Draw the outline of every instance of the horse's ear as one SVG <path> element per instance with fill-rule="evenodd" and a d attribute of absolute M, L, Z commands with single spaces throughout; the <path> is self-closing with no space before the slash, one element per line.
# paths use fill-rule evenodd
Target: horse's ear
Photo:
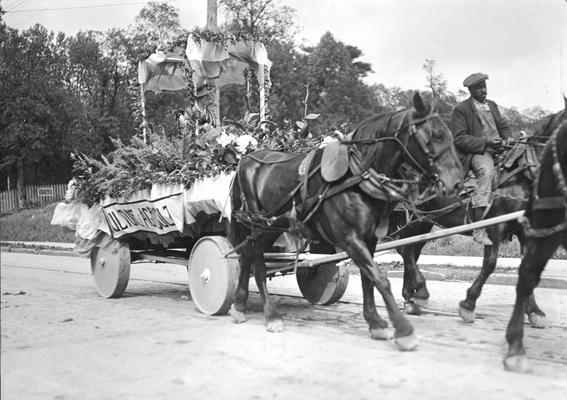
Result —
<path fill-rule="evenodd" d="M 567 97 L 564 93 L 563 95 L 564 103 L 564 110 L 566 110 L 567 112 Z"/>
<path fill-rule="evenodd" d="M 427 111 L 422 98 L 419 92 L 417 91 L 416 91 L 413 97 L 413 103 L 414 107 L 418 114 L 422 115 L 426 115 Z"/>

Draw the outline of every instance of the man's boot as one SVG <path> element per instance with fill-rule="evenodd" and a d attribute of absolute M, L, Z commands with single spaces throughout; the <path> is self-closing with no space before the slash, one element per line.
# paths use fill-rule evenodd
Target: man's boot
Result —
<path fill-rule="evenodd" d="M 483 245 L 491 245 L 493 244 L 487 234 L 486 229 L 482 228 L 483 229 L 475 229 L 473 232 L 473 239 L 477 242 Z M 475 207 L 473 209 L 475 222 L 482 220 L 487 207 Z"/>

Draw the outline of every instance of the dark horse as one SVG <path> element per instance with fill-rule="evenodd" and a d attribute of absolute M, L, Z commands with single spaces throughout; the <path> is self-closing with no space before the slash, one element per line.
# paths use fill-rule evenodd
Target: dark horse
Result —
<path fill-rule="evenodd" d="M 377 233 L 386 231 L 391 207 L 404 196 L 390 179 L 404 161 L 424 172 L 424 177 L 448 194 L 456 193 L 461 187 L 462 169 L 454 148 L 450 131 L 436 113 L 436 101 L 428 110 L 417 92 L 414 97 L 414 109 L 399 111 L 376 116 L 363 122 L 337 146 L 331 160 L 339 160 L 334 166 L 340 170 L 341 160 L 349 167 L 331 184 L 325 170 L 332 167 L 322 165 L 327 148 L 314 150 L 306 155 L 263 150 L 252 153 L 241 160 L 236 173 L 231 196 L 233 213 L 230 229 L 230 238 L 240 255 L 240 276 L 234 303 L 230 312 L 236 322 L 245 322 L 250 272 L 252 267 L 263 302 L 264 315 L 268 331 L 283 331 L 283 319 L 270 299 L 266 284 L 266 270 L 264 254 L 283 230 L 299 232 L 310 240 L 343 249 L 360 269 L 364 299 L 363 314 L 368 324 L 372 338 L 385 340 L 387 323 L 377 313 L 374 298 L 374 286 L 381 293 L 395 329 L 394 336 L 399 347 L 407 351 L 418 345 L 411 325 L 397 307 L 386 276 L 373 261 L 373 251 L 377 242 Z"/>
<path fill-rule="evenodd" d="M 545 142 L 566 116 L 566 109 L 544 118 L 529 128 L 526 137 L 518 142 L 504 157 L 500 165 L 492 203 L 484 218 L 489 218 L 525 209 L 534 179 L 537 165 Z M 405 238 L 429 232 L 435 225 L 446 227 L 460 226 L 473 220 L 468 208 L 467 195 L 444 198 L 437 197 L 415 209 L 413 219 L 407 224 L 405 214 L 396 213 L 396 218 L 392 218 L 390 230 L 395 238 Z M 487 233 L 493 244 L 484 247 L 484 256 L 481 270 L 468 290 L 465 299 L 459 303 L 459 314 L 465 322 L 474 322 L 476 302 L 480 295 L 484 285 L 496 266 L 500 243 L 513 235 L 517 236 L 522 247 L 524 242 L 524 232 L 521 225 L 517 220 L 487 227 Z M 409 314 L 420 314 L 422 306 L 429 297 L 425 279 L 416 265 L 425 241 L 417 244 L 397 248 L 403 259 L 404 265 L 404 277 L 402 295 L 405 300 L 405 312 Z M 545 315 L 537 305 L 533 294 L 525 307 L 533 327 L 546 327 Z"/>
<path fill-rule="evenodd" d="M 540 170 L 525 216 L 525 232 L 526 236 L 525 251 L 519 269 L 519 277 L 516 288 L 516 300 L 513 312 L 506 331 L 506 339 L 509 345 L 508 351 L 504 359 L 504 365 L 506 369 L 517 372 L 525 372 L 530 370 L 529 364 L 523 344 L 524 322 L 523 311 L 527 300 L 533 293 L 534 288 L 538 285 L 542 273 L 548 260 L 561 244 L 567 250 L 567 122 L 564 122 L 554 133 L 545 147 L 541 161 Z"/>

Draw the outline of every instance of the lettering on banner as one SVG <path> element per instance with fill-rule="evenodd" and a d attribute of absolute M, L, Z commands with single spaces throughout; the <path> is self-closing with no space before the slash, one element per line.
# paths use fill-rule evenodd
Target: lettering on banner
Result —
<path fill-rule="evenodd" d="M 183 226 L 183 210 L 182 199 L 180 195 L 175 195 L 167 198 L 151 201 L 141 201 L 129 203 L 115 203 L 107 205 L 103 207 L 106 218 L 113 235 L 113 237 L 117 238 L 125 234 L 131 233 L 139 231 L 152 232 L 158 234 L 166 234 L 178 230 L 178 226 Z"/>

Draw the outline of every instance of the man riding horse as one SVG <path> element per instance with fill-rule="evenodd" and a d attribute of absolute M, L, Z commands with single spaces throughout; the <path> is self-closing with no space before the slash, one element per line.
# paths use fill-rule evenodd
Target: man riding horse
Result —
<path fill-rule="evenodd" d="M 455 146 L 459 154 L 465 175 L 472 171 L 476 178 L 474 195 L 472 196 L 471 203 L 473 210 L 473 219 L 482 220 L 490 203 L 490 195 L 492 191 L 492 184 L 495 174 L 495 157 L 504 151 L 502 140 L 515 137 L 506 121 L 501 115 L 496 103 L 487 99 L 487 91 L 486 82 L 488 75 L 481 73 L 473 73 L 464 80 L 463 85 L 468 88 L 471 96 L 454 108 L 452 116 L 453 133 Z M 473 232 L 473 236 L 475 240 L 482 244 L 488 245 L 492 244 L 484 229 Z"/>

